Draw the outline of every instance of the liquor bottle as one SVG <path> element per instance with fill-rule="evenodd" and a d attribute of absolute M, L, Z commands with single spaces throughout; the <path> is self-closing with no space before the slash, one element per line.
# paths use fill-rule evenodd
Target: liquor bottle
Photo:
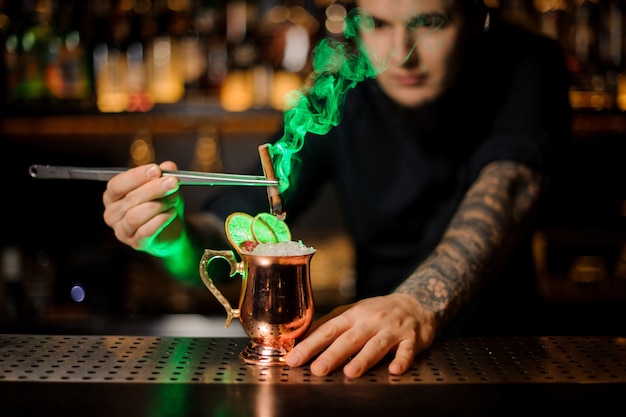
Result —
<path fill-rule="evenodd" d="M 146 62 L 149 91 L 155 104 L 170 104 L 179 102 L 184 97 L 184 86 L 183 73 L 179 55 L 180 51 L 179 45 L 170 32 L 170 23 L 177 10 L 169 7 L 180 2 L 157 1 L 153 4 L 158 24 L 156 35 L 147 46 L 146 53 Z"/>
<path fill-rule="evenodd" d="M 50 96 L 46 80 L 48 65 L 54 58 L 55 51 L 50 51 L 48 45 L 52 35 L 52 21 L 55 3 L 50 0 L 38 0 L 31 3 L 26 3 L 27 8 L 26 13 L 29 22 L 26 29 L 21 35 L 21 50 L 19 64 L 20 77 L 17 87 L 17 94 L 18 100 L 29 105 L 36 105 L 41 104 Z"/>
<path fill-rule="evenodd" d="M 155 34 L 156 27 L 152 19 L 152 11 L 150 2 L 145 2 L 143 7 L 135 7 L 133 11 L 129 11 L 130 27 L 130 31 L 127 44 L 125 50 L 125 54 L 127 70 L 127 80 L 128 102 L 126 110 L 132 112 L 147 112 L 153 108 L 154 102 L 148 91 L 146 68 L 145 62 L 146 58 L 145 44 L 146 46 Z"/>
<path fill-rule="evenodd" d="M 194 4 L 189 0 L 182 2 L 177 10 L 173 10 L 170 19 L 170 32 L 173 37 L 173 41 L 178 44 L 179 52 L 182 65 L 182 72 L 184 84 L 185 100 L 187 103 L 196 102 L 204 100 L 203 83 L 203 79 L 207 69 L 207 44 L 205 43 L 207 32 L 207 22 L 202 20 L 202 16 L 197 4 Z"/>
<path fill-rule="evenodd" d="M 0 33 L 2 37 L 2 45 L 3 49 L 2 62 L 2 83 L 0 92 L 2 99 L 2 104 L 5 109 L 17 99 L 17 88 L 19 81 L 20 73 L 19 64 L 21 52 L 21 36 L 23 29 L 23 17 L 21 13 L 21 9 L 15 2 L 3 4 L 2 13 L 4 17 L 1 27 Z"/>
<path fill-rule="evenodd" d="M 21 318 L 24 311 L 25 298 L 22 279 L 24 274 L 23 267 L 23 255 L 20 249 L 16 246 L 8 246 L 2 248 L 0 254 L 0 283 L 2 287 L 0 302 L 0 318 L 13 320 Z"/>
<path fill-rule="evenodd" d="M 575 0 L 573 15 L 573 22 L 570 35 L 574 53 L 577 63 L 574 74 L 580 88 L 584 90 L 592 90 L 592 82 L 593 76 L 599 72 L 598 64 L 599 60 L 599 33 L 600 19 L 598 5 L 598 0 Z"/>
<path fill-rule="evenodd" d="M 225 110 L 237 112 L 247 110 L 254 105 L 254 85 L 253 68 L 258 58 L 258 52 L 254 37 L 251 35 L 252 25 L 255 20 L 256 11 L 251 3 L 241 0 L 226 3 L 226 39 L 228 63 L 228 73 L 223 82 L 220 92 L 220 103 Z"/>
<path fill-rule="evenodd" d="M 605 2 L 601 2 L 601 20 L 602 24 L 599 34 L 599 62 L 606 85 L 606 90 L 611 98 L 610 108 L 619 107 L 624 104 L 620 98 L 622 94 L 623 87 L 620 87 L 620 78 L 624 78 L 622 74 L 624 61 L 624 47 L 623 43 L 624 37 L 624 15 L 626 11 L 622 0 L 609 0 Z"/>
<path fill-rule="evenodd" d="M 534 8 L 539 15 L 539 31 L 545 35 L 558 41 L 564 48 L 567 44 L 567 33 L 570 22 L 571 13 L 568 9 L 568 3 L 564 0 L 533 0 Z"/>
<path fill-rule="evenodd" d="M 102 25 L 103 21 L 108 23 L 108 29 L 93 48 L 93 60 L 95 87 L 98 109 L 103 112 L 122 112 L 126 110 L 128 105 L 128 77 L 126 53 L 131 26 L 128 10 L 122 7 L 126 4 L 122 2 L 111 7 L 106 0 L 98 0 L 98 5 L 95 10 L 100 15 L 98 19 Z"/>
<path fill-rule="evenodd" d="M 532 31 L 536 31 L 538 27 L 537 20 L 537 16 L 534 9 L 532 8 L 529 0 L 500 0 L 500 14 L 502 19 L 508 22 L 525 28 Z"/>
<path fill-rule="evenodd" d="M 201 81 L 207 91 L 208 96 L 217 96 L 228 74 L 229 69 L 227 44 L 226 39 L 226 7 L 221 0 L 203 0 L 200 10 L 198 24 L 202 39 L 202 41 L 206 48 L 207 67 L 203 79 Z"/>
<path fill-rule="evenodd" d="M 91 96 L 91 83 L 87 61 L 85 40 L 83 36 L 81 21 L 84 15 L 84 3 L 71 0 L 61 0 L 59 4 L 56 33 L 59 49 L 54 66 L 54 72 L 59 75 L 57 79 L 58 85 L 49 85 L 52 94 L 57 98 L 76 106 L 89 105 Z"/>
<path fill-rule="evenodd" d="M 320 22 L 311 13 L 304 2 L 296 0 L 286 1 L 284 5 L 277 4 L 266 12 L 262 19 L 261 30 L 264 46 L 261 51 L 264 61 L 270 64 L 272 69 L 272 81 L 268 101 L 269 106 L 278 110 L 284 110 L 287 103 L 287 97 L 295 90 L 299 90 L 312 70 L 311 59 L 311 52 L 320 34 Z"/>

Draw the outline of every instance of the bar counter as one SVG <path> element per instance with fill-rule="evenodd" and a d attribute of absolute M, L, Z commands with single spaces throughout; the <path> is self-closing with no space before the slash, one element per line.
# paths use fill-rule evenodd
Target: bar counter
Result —
<path fill-rule="evenodd" d="M 436 341 L 428 350 L 417 357 L 411 369 L 405 375 L 395 376 L 388 373 L 386 359 L 360 379 L 347 379 L 339 370 L 325 377 L 314 377 L 307 366 L 299 368 L 251 366 L 241 362 L 238 355 L 248 341 L 246 337 L 224 335 L 215 337 L 176 336 L 1 334 L 0 341 L 0 413 L 3 417 L 20 416 L 264 416 L 372 416 L 377 415 L 522 416 L 550 413 L 557 415 L 580 416 L 622 415 L 626 405 L 626 337 L 598 336 L 506 337 L 445 338 Z"/>

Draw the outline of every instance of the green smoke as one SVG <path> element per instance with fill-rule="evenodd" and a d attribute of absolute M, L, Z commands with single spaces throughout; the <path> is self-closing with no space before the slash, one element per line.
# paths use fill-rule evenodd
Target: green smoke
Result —
<path fill-rule="evenodd" d="M 291 158 L 302 148 L 307 132 L 322 135 L 328 133 L 330 129 L 340 123 L 343 113 L 343 107 L 347 93 L 361 81 L 378 75 L 367 58 L 361 45 L 358 41 L 358 31 L 370 31 L 374 26 L 369 16 L 360 14 L 356 8 L 346 15 L 344 35 L 347 41 L 324 39 L 317 44 L 313 52 L 313 68 L 311 87 L 293 93 L 284 115 L 284 134 L 276 143 L 269 148 L 276 175 L 279 180 L 279 190 L 283 193 L 289 186 L 289 177 L 291 170 Z M 348 42 L 352 39 L 354 44 Z"/>

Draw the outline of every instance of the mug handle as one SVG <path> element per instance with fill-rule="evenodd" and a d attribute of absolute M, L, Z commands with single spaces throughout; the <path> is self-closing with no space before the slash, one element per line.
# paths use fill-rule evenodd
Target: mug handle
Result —
<path fill-rule="evenodd" d="M 229 250 L 217 250 L 205 249 L 203 256 L 202 256 L 199 269 L 200 275 L 204 284 L 224 307 L 226 311 L 227 315 L 226 321 L 224 327 L 227 328 L 229 327 L 233 318 L 239 318 L 240 314 L 239 309 L 233 309 L 231 305 L 214 284 L 212 279 L 208 276 L 207 268 L 208 264 L 215 258 L 221 258 L 226 260 L 230 266 L 230 270 L 229 274 L 231 277 L 240 271 L 240 265 L 236 260 L 233 251 Z"/>

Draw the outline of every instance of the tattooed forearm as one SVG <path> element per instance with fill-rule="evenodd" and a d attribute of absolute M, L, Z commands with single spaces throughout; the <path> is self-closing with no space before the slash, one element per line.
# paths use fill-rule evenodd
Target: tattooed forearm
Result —
<path fill-rule="evenodd" d="M 485 166 L 477 180 L 468 191 L 438 245 L 430 256 L 397 288 L 396 292 L 410 294 L 417 298 L 423 306 L 435 312 L 440 327 L 446 324 L 466 303 L 487 278 L 503 264 L 525 230 L 539 198 L 541 178 L 540 174 L 522 164 L 509 161 L 498 161 Z"/>

